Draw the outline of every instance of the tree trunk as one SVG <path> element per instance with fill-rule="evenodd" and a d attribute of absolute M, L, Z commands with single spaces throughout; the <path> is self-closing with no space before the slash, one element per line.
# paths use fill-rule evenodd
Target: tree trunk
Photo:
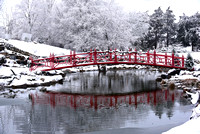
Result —
<path fill-rule="evenodd" d="M 156 31 L 155 38 L 155 50 L 157 48 L 158 38 L 157 33 Z"/>
<path fill-rule="evenodd" d="M 166 44 L 167 42 L 167 48 L 169 45 L 169 33 L 167 31 L 167 37 L 166 42 L 167 40 Z"/>

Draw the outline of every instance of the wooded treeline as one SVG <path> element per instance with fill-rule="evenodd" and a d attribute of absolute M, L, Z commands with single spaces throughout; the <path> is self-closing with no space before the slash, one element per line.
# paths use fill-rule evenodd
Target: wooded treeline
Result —
<path fill-rule="evenodd" d="M 135 48 L 144 49 L 154 49 L 159 47 L 177 44 L 181 44 L 186 47 L 192 45 L 194 50 L 198 49 L 200 43 L 199 39 L 200 33 L 200 14 L 198 13 L 191 16 L 182 15 L 178 21 L 177 21 L 172 9 L 168 8 L 165 12 L 159 7 L 155 10 L 153 14 L 149 15 L 148 12 L 138 12 L 126 13 L 112 0 L 111 1 L 105 0 L 64 0 L 60 1 L 52 0 L 24 0 L 18 5 L 17 5 L 10 18 L 8 14 L 2 11 L 2 17 L 5 19 L 4 24 L 6 28 L 6 33 L 10 35 L 14 39 L 20 39 L 23 33 L 28 33 L 32 34 L 32 40 L 71 49 L 84 50 L 92 48 L 103 49 L 117 48 L 122 49 Z"/>

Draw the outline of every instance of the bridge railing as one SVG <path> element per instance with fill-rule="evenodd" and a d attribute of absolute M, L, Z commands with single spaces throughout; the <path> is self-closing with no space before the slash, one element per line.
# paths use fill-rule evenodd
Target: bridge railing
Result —
<path fill-rule="evenodd" d="M 184 64 L 184 60 L 185 60 L 184 56 L 180 57 L 175 56 L 173 52 L 171 55 L 167 55 L 167 53 L 163 54 L 159 54 L 155 51 L 151 54 L 149 51 L 145 53 L 141 52 L 139 52 L 136 50 L 132 51 L 130 50 L 126 52 L 119 51 L 115 50 L 103 51 L 90 50 L 89 52 L 83 53 L 76 53 L 75 51 L 71 51 L 69 55 L 59 56 L 55 56 L 54 54 L 50 54 L 49 58 L 38 59 L 34 59 L 30 58 L 31 62 L 31 66 L 30 71 L 37 69 L 39 67 L 45 67 L 50 69 L 45 69 L 44 71 L 60 69 L 64 68 L 68 68 L 80 66 L 94 65 L 101 64 L 136 64 L 143 65 L 158 66 L 176 68 L 185 69 Z"/>

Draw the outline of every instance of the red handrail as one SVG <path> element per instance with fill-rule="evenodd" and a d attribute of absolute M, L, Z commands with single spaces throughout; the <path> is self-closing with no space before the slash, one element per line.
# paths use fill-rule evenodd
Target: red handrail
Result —
<path fill-rule="evenodd" d="M 134 64 L 143 65 L 158 66 L 163 67 L 174 68 L 185 69 L 184 62 L 185 59 L 184 56 L 180 57 L 174 56 L 173 52 L 172 55 L 167 55 L 167 53 L 163 54 L 159 54 L 155 51 L 151 54 L 149 51 L 145 53 L 143 52 L 138 52 L 135 48 L 135 52 L 130 50 L 125 52 L 126 51 L 109 50 L 111 51 L 96 51 L 96 48 L 94 51 L 90 50 L 89 52 L 83 53 L 76 53 L 75 51 L 71 51 L 69 55 L 59 56 L 55 56 L 54 54 L 50 54 L 49 58 L 38 59 L 34 59 L 30 58 L 31 62 L 31 66 L 30 71 L 35 70 L 40 67 L 45 67 L 47 68 L 42 70 L 45 71 L 56 70 L 58 69 L 69 68 L 81 66 L 111 64 Z"/>

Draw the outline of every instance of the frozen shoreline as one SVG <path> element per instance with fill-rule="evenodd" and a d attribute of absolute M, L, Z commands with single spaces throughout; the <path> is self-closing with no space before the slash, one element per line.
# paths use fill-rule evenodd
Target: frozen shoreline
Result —
<path fill-rule="evenodd" d="M 171 128 L 179 125 L 183 123 L 176 123 L 174 124 L 170 124 L 163 126 L 152 127 L 146 128 L 129 128 L 113 129 L 100 131 L 88 132 L 82 134 L 160 134 L 165 131 L 169 130 Z"/>

